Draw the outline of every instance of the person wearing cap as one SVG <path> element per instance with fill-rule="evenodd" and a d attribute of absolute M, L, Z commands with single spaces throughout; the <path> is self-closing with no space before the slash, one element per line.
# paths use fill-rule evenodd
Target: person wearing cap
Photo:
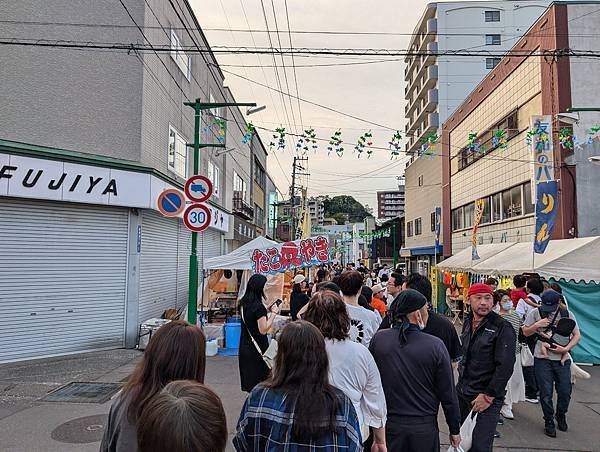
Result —
<path fill-rule="evenodd" d="M 572 388 L 571 379 L 571 360 L 567 359 L 563 364 L 561 360 L 562 355 L 568 353 L 580 340 L 580 331 L 576 324 L 571 334 L 570 339 L 566 346 L 555 345 L 545 353 L 542 349 L 543 345 L 541 340 L 536 341 L 534 351 L 534 371 L 540 395 L 540 399 L 545 425 L 545 435 L 556 438 L 556 429 L 554 421 L 555 413 L 553 403 L 553 390 L 555 385 L 557 394 L 556 413 L 556 418 L 559 430 L 565 432 L 569 429 L 566 420 L 566 415 L 569 406 Z M 522 328 L 523 334 L 528 337 L 538 334 L 550 334 L 561 318 L 569 318 L 576 321 L 572 313 L 560 306 L 561 296 L 558 292 L 550 289 L 542 293 L 540 306 L 529 312 Z"/>
<path fill-rule="evenodd" d="M 459 363 L 459 379 L 456 387 L 460 409 L 462 423 L 472 411 L 478 413 L 476 424 L 473 432 L 470 452 L 489 452 L 493 447 L 494 436 L 505 396 L 507 384 L 512 374 L 515 360 L 516 334 L 510 323 L 492 310 L 493 304 L 493 290 L 488 284 L 478 283 L 471 286 L 468 291 L 468 299 L 471 305 L 471 311 L 465 320 L 461 337 L 462 347 L 462 358 Z"/>
<path fill-rule="evenodd" d="M 290 299 L 290 314 L 293 321 L 298 320 L 297 316 L 299 311 L 308 303 L 309 297 L 302 289 L 301 283 L 305 281 L 306 277 L 302 274 L 297 274 L 293 279 L 292 291 Z"/>
<path fill-rule="evenodd" d="M 458 447 L 460 443 L 460 410 L 454 385 L 450 357 L 442 341 L 438 338 L 422 332 L 428 320 L 427 298 L 416 290 L 406 289 L 401 292 L 396 299 L 391 313 L 393 328 L 378 331 L 372 339 L 369 348 L 379 369 L 387 406 L 386 442 L 388 450 L 396 452 L 417 452 L 439 451 L 439 431 L 437 421 L 440 402 L 449 428 L 451 446 Z"/>
<path fill-rule="evenodd" d="M 387 308 L 385 303 L 386 295 L 384 289 L 380 284 L 375 284 L 371 289 L 373 293 L 372 295 L 372 299 L 370 303 L 371 307 L 375 309 L 380 315 L 382 319 L 385 317 Z"/>

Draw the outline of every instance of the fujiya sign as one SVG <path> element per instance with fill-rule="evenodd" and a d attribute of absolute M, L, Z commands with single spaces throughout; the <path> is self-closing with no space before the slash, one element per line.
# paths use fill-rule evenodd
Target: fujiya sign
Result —
<path fill-rule="evenodd" d="M 177 188 L 167 182 L 151 174 L 102 167 L 49 160 L 0 153 L 0 196 L 4 196 L 118 206 L 136 208 L 157 209 L 157 198 L 164 190 Z M 209 205 L 213 220 L 210 227 L 225 232 L 229 231 L 229 215 Z"/>

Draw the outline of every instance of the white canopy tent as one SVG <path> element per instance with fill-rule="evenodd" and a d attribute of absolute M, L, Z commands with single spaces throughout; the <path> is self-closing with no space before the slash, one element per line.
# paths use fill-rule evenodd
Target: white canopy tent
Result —
<path fill-rule="evenodd" d="M 600 283 L 600 237 L 586 237 L 573 239 L 551 240 L 544 254 L 533 254 L 533 242 L 505 243 L 481 245 L 477 247 L 480 259 L 471 261 L 471 247 L 466 248 L 450 258 L 438 264 L 438 269 L 450 271 L 465 271 L 478 274 L 508 276 L 529 272 L 534 272 L 545 278 L 550 278 Z"/>
<path fill-rule="evenodd" d="M 204 269 L 209 270 L 221 269 L 240 270 L 252 270 L 252 261 L 251 256 L 254 249 L 264 249 L 278 244 L 277 243 L 262 236 L 260 236 L 226 255 L 211 258 L 204 260 Z"/>

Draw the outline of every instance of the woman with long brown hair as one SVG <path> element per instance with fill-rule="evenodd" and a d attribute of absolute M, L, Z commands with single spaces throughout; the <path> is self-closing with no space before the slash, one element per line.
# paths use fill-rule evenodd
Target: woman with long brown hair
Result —
<path fill-rule="evenodd" d="M 372 452 L 386 452 L 385 428 L 387 412 L 385 396 L 379 371 L 373 357 L 367 348 L 349 339 L 349 334 L 351 321 L 344 302 L 340 295 L 330 290 L 325 290 L 316 293 L 311 299 L 303 319 L 313 324 L 320 330 L 324 337 L 329 361 L 329 379 L 330 383 L 345 393 L 351 400 L 355 408 L 361 428 L 362 439 Z M 373 432 L 372 442 L 367 442 L 370 428 Z"/>
<path fill-rule="evenodd" d="M 136 429 L 137 421 L 148 402 L 170 382 L 177 380 L 192 380 L 203 384 L 205 373 L 205 337 L 200 329 L 184 321 L 172 321 L 159 329 L 152 337 L 144 353 L 143 358 L 129 378 L 121 393 L 111 407 L 107 424 L 100 448 L 100 452 L 135 452 L 137 448 L 137 440 Z"/>
<path fill-rule="evenodd" d="M 328 377 L 328 359 L 323 336 L 315 326 L 305 321 L 297 321 L 289 324 L 282 330 L 278 343 L 278 349 L 271 377 L 265 382 L 256 386 L 249 395 L 242 409 L 233 443 L 237 451 L 249 451 L 272 452 L 283 450 L 318 450 L 324 452 L 348 451 L 362 451 L 360 428 L 355 410 L 350 399 L 340 390 L 330 385 Z"/>

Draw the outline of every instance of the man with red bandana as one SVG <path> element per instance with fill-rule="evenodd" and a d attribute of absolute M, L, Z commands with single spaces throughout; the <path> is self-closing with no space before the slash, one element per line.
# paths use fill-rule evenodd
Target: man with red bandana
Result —
<path fill-rule="evenodd" d="M 473 441 L 470 452 L 487 452 L 492 450 L 496 427 L 505 396 L 507 383 L 512 374 L 515 360 L 516 336 L 511 324 L 493 311 L 493 292 L 491 287 L 478 282 L 469 288 L 468 297 L 471 307 L 471 312 L 465 321 L 461 338 L 463 353 L 459 366 L 459 380 L 456 387 L 461 413 L 461 421 L 465 420 L 471 411 L 478 413 L 477 421 L 472 437 Z"/>

